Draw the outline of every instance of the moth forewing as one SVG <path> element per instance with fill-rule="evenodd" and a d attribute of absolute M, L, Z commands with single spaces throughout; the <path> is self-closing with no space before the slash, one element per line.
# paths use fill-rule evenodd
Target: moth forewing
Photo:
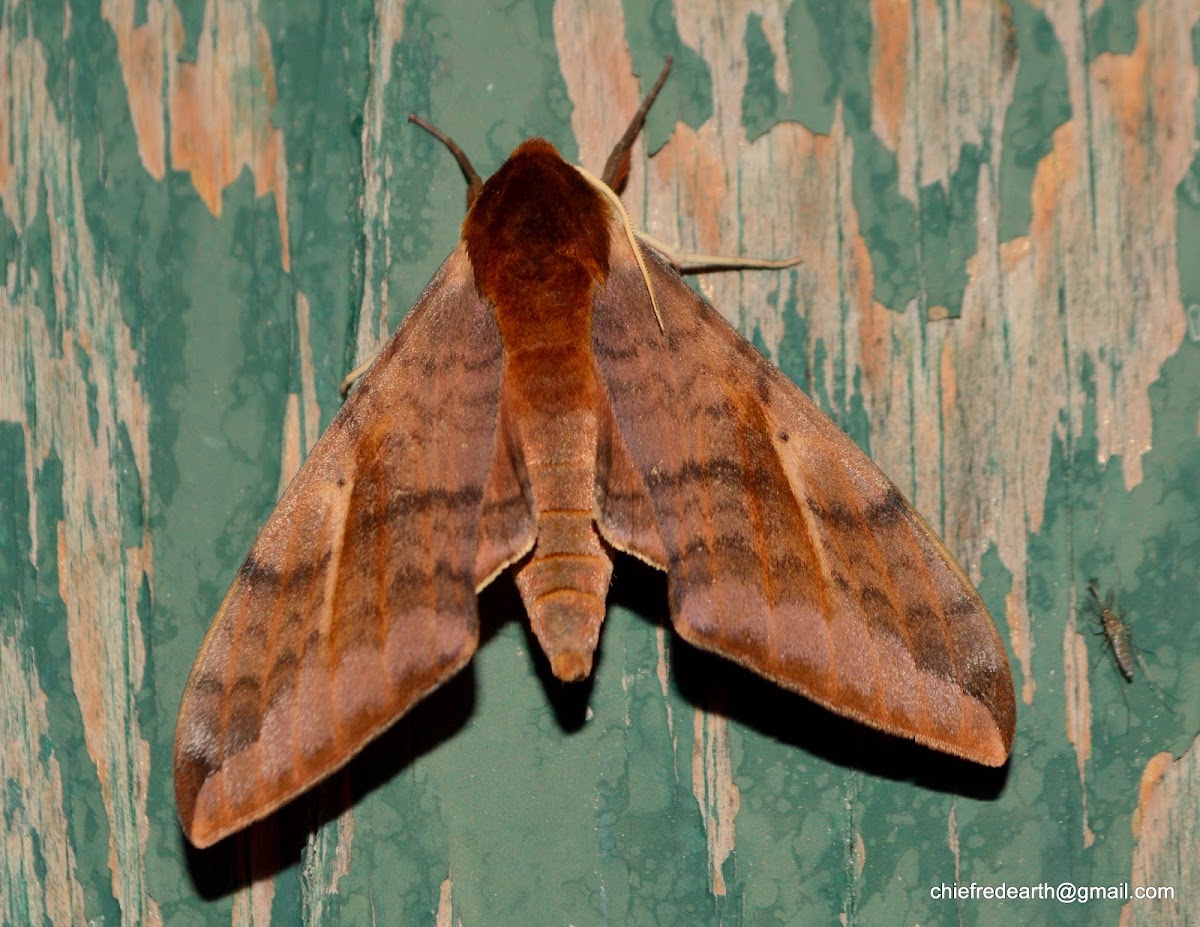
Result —
<path fill-rule="evenodd" d="M 738 334 L 653 251 L 646 260 L 662 311 L 665 333 L 637 300 L 643 284 L 631 262 L 619 261 L 598 294 L 592 330 L 593 348 L 624 444 L 640 470 L 666 552 L 672 620 L 680 635 L 853 719 L 987 765 L 1003 765 L 1010 751 L 1015 725 L 1015 700 L 1005 650 L 982 601 L 952 556 L 887 478 L 799 389 Z"/>
<path fill-rule="evenodd" d="M 493 313 L 477 295 L 462 248 L 453 252 L 311 452 L 261 531 L 217 613 L 184 689 L 176 730 L 174 761 L 177 805 L 188 838 L 204 847 L 271 812 L 348 762 L 365 744 L 466 663 L 477 645 L 476 575 L 484 549 L 501 560 L 532 528 L 515 506 L 487 497 L 494 453 L 463 454 L 462 447 L 492 449 L 498 442 L 502 348 Z M 501 508 L 510 516 L 505 522 L 485 515 Z M 481 543 L 481 525 L 490 535 Z"/>

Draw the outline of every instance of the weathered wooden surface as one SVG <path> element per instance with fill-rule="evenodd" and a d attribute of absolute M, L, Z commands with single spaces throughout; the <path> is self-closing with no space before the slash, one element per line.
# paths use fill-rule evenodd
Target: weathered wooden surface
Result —
<path fill-rule="evenodd" d="M 1200 262 L 1200 170 L 1195 161 L 1200 3 L 935 2 L 625 4 L 614 1 L 517 2 L 491 14 L 470 3 L 0 0 L 0 662 L 0 779 L 4 789 L 0 919 L 4 924 L 417 923 L 456 924 L 1187 923 L 1200 921 L 1196 772 L 1200 718 Z M 206 625 L 273 500 L 337 406 L 340 375 L 382 341 L 452 245 L 462 213 L 462 180 L 448 155 L 402 119 L 416 109 L 450 132 L 488 173 L 522 137 L 540 133 L 595 168 L 668 52 L 678 65 L 646 133 L 653 159 L 636 163 L 626 202 L 653 235 L 697 250 L 804 256 L 800 269 L 703 279 L 712 301 L 859 440 L 911 497 L 976 579 L 1011 648 L 1019 695 L 1018 743 L 1009 769 L 995 775 L 870 735 L 682 647 L 665 627 L 664 585 L 653 573 L 620 563 L 595 680 L 578 693 L 555 685 L 535 661 L 512 595 L 488 595 L 489 636 L 473 666 L 325 787 L 246 836 L 199 855 L 184 848 L 170 794 L 170 746 L 180 691 Z M 936 901 L 930 887 L 953 883 L 1174 885 L 1174 902 Z M 1085 584 L 1091 576 L 1118 592 L 1146 667 L 1126 686 L 1096 636 Z"/>

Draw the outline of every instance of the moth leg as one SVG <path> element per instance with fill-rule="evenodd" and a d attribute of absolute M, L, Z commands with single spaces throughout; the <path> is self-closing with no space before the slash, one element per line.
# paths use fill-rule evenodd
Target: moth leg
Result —
<path fill-rule="evenodd" d="M 800 264 L 803 260 L 800 256 L 784 259 L 766 259 L 729 255 L 712 255 L 678 250 L 658 240 L 643 232 L 637 232 L 640 241 L 657 252 L 672 265 L 679 274 L 692 274 L 733 270 L 760 269 L 782 269 Z"/>
<path fill-rule="evenodd" d="M 672 65 L 673 58 L 667 55 L 664 67 L 654 85 L 631 120 L 625 132 L 615 145 L 606 162 L 601 178 L 606 185 L 619 194 L 622 190 L 630 172 L 631 149 L 633 144 L 644 125 L 647 113 L 664 84 Z"/>
<path fill-rule="evenodd" d="M 343 379 L 339 385 L 339 392 L 342 399 L 345 399 L 353 385 L 363 376 L 374 362 L 378 353 L 352 369 Z"/>

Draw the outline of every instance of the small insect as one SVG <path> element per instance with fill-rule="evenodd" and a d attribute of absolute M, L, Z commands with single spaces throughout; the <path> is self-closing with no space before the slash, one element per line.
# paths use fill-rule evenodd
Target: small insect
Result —
<path fill-rule="evenodd" d="M 1088 588 L 1094 600 L 1102 632 L 1109 646 L 1118 668 L 1127 681 L 1132 682 L 1134 673 L 1134 663 L 1137 658 L 1133 645 L 1131 629 L 1125 620 L 1124 613 L 1118 610 L 1115 592 L 1111 591 L 1102 599 L 1097 579 L 1090 579 Z"/>

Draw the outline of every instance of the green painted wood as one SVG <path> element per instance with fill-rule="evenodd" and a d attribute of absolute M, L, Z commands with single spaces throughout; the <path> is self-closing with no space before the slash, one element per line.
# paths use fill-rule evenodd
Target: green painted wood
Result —
<path fill-rule="evenodd" d="M 1126 909 L 1132 924 L 1197 920 L 1196 730 L 1200 729 L 1200 625 L 1193 620 L 1200 559 L 1200 344 L 1199 309 L 1200 171 L 1195 162 L 1196 4 L 1065 4 L 765 4 L 750 13 L 716 3 L 527 2 L 487 10 L 466 2 L 4 2 L 0 6 L 0 557 L 0 723 L 5 845 L 0 855 L 0 922 L 7 924 L 755 924 L 1116 923 L 1122 902 L 934 900 L 936 884 L 1168 884 L 1180 898 Z M 415 109 L 452 134 L 486 174 L 526 135 L 541 134 L 595 166 L 668 53 L 678 64 L 646 132 L 655 159 L 636 168 L 627 201 L 652 234 L 693 248 L 805 257 L 799 270 L 704 280 L 713 301 L 882 463 L 965 563 L 1010 645 L 1020 699 L 1017 747 L 1006 771 L 984 771 L 873 735 L 680 644 L 668 629 L 663 579 L 621 560 L 594 679 L 568 689 L 550 679 L 510 587 L 484 596 L 486 639 L 475 662 L 335 778 L 247 835 L 200 854 L 187 848 L 176 824 L 170 779 L 172 731 L 183 682 L 213 612 L 291 470 L 338 407 L 338 379 L 396 324 L 456 240 L 463 182 L 447 154 L 402 118 Z M 1086 603 L 1091 576 L 1118 593 L 1145 663 L 1128 686 L 1105 656 Z"/>

